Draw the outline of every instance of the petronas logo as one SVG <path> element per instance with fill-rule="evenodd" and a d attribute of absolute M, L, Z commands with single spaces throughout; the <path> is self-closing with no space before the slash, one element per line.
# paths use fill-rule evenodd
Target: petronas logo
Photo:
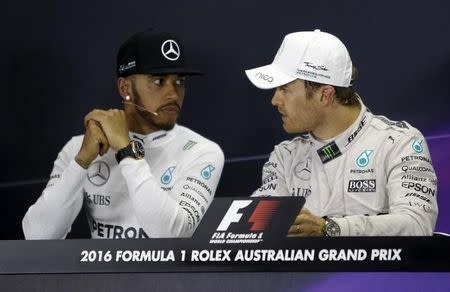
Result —
<path fill-rule="evenodd" d="M 201 171 L 201 176 L 205 179 L 210 179 L 212 173 L 215 169 L 215 167 L 210 164 L 208 165 L 204 168 Z"/>
<path fill-rule="evenodd" d="M 417 152 L 418 153 L 422 153 L 423 151 L 423 145 L 422 147 L 423 140 L 421 140 L 415 139 L 412 145 L 413 150 Z"/>
<path fill-rule="evenodd" d="M 357 166 L 362 167 L 364 167 L 368 165 L 370 161 L 370 157 L 374 151 L 372 150 L 365 150 L 357 157 L 356 162 Z"/>
<path fill-rule="evenodd" d="M 332 159 L 335 155 L 335 153 L 332 147 L 332 145 L 330 145 L 326 146 L 326 147 L 322 149 L 322 151 L 328 159 Z"/>
<path fill-rule="evenodd" d="M 197 144 L 197 142 L 190 140 L 184 145 L 183 150 L 186 151 L 190 149 L 195 145 Z"/>
<path fill-rule="evenodd" d="M 173 167 L 169 167 L 162 175 L 160 179 L 161 182 L 166 185 L 170 183 L 172 180 L 172 175 L 175 169 L 175 166 L 171 166 Z"/>

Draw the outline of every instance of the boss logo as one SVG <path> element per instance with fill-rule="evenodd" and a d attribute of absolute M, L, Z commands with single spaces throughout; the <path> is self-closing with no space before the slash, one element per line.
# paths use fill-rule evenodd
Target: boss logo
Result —
<path fill-rule="evenodd" d="M 274 78 L 269 75 L 261 73 L 258 73 L 254 76 L 265 81 L 270 82 L 268 83 L 273 82 Z"/>
<path fill-rule="evenodd" d="M 376 190 L 376 180 L 374 179 L 370 179 L 368 180 L 350 180 L 349 183 L 348 188 L 348 192 L 375 192 Z"/>

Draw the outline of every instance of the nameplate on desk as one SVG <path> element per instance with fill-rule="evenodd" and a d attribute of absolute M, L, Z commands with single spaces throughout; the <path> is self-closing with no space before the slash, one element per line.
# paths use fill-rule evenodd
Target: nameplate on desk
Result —
<path fill-rule="evenodd" d="M 199 226 L 194 234 L 193 239 L 199 242 L 206 242 L 212 244 L 259 244 L 264 243 L 268 244 L 278 242 L 287 236 L 289 228 L 294 222 L 296 217 L 305 203 L 304 197 L 259 197 L 255 198 L 247 197 L 222 197 L 214 200 Z"/>
<path fill-rule="evenodd" d="M 123 273 L 146 272 L 265 271 L 320 271 L 324 272 L 339 271 L 450 271 L 450 237 L 344 237 L 340 238 L 324 237 L 287 237 L 287 233 L 304 203 L 304 198 L 283 197 L 235 198 L 218 198 L 214 200 L 192 238 L 163 239 L 65 240 L 28 240 L 0 241 L 0 274 L 61 273 Z"/>

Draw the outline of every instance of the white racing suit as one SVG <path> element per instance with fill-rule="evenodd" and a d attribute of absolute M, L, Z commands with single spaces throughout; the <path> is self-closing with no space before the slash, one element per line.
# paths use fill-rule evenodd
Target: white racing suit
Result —
<path fill-rule="evenodd" d="M 252 196 L 302 196 L 306 198 L 305 207 L 317 216 L 327 216 L 333 218 L 338 224 L 341 230 L 341 236 L 369 236 L 432 235 L 435 227 L 438 212 L 437 201 L 437 180 L 426 141 L 420 132 L 407 123 L 390 121 L 386 117 L 373 115 L 362 103 L 362 108 L 357 120 L 344 132 L 330 141 L 318 141 L 309 134 L 299 136 L 290 141 L 285 141 L 276 146 L 263 168 L 262 185 Z"/>
<path fill-rule="evenodd" d="M 141 160 L 126 158 L 117 164 L 114 151 L 110 149 L 106 154 L 92 162 L 86 171 L 73 160 L 81 147 L 83 136 L 73 137 L 60 152 L 55 162 L 48 184 L 35 204 L 29 208 L 22 222 L 25 239 L 64 239 L 68 233 L 84 202 L 91 231 L 92 238 L 150 238 L 173 237 L 191 237 L 213 199 L 224 164 L 224 154 L 217 144 L 184 127 L 177 125 L 172 130 L 155 132 L 146 136 L 130 132 L 130 138 L 142 142 L 145 149 L 145 158 Z"/>

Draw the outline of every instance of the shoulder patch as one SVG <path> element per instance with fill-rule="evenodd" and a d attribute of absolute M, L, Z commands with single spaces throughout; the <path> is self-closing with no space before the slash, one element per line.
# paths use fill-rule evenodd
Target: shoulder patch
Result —
<path fill-rule="evenodd" d="M 390 126 L 395 126 L 399 128 L 405 129 L 409 129 L 408 125 L 403 121 L 392 121 L 383 116 L 374 115 L 373 117 L 381 121 L 387 125 Z"/>
<path fill-rule="evenodd" d="M 197 144 L 197 142 L 192 140 L 190 140 L 183 146 L 183 150 L 186 151 L 190 149 Z"/>
<path fill-rule="evenodd" d="M 286 140 L 277 145 L 278 148 L 287 151 L 290 155 L 299 145 L 307 143 L 309 143 L 309 135 L 308 134 L 297 136 L 291 140 Z"/>

